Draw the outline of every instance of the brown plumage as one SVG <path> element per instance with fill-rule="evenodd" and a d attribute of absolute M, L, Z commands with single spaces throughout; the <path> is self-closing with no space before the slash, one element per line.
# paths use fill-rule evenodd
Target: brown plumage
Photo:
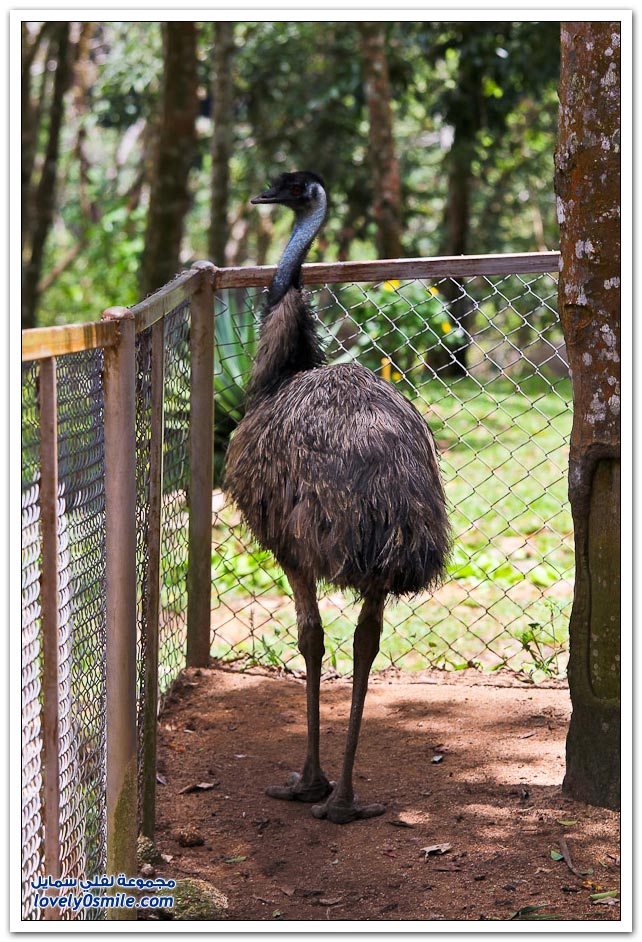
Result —
<path fill-rule="evenodd" d="M 341 823 L 383 812 L 383 805 L 359 805 L 352 789 L 352 771 L 370 666 L 378 648 L 386 597 L 414 593 L 436 585 L 443 575 L 449 544 L 449 530 L 434 441 L 422 416 L 397 389 L 358 364 L 326 365 L 311 313 L 300 287 L 300 266 L 325 216 L 326 204 L 322 179 L 312 173 L 283 174 L 272 188 L 252 202 L 280 202 L 295 209 L 295 227 L 272 284 L 262 323 L 260 341 L 248 394 L 246 413 L 228 448 L 225 486 L 258 542 L 273 553 L 288 577 L 295 595 L 300 647 L 306 661 L 308 697 L 308 752 L 302 776 L 292 776 L 288 785 L 267 789 L 274 797 L 315 801 L 325 798 L 331 789 L 319 763 L 318 706 L 323 634 L 316 599 L 316 585 L 321 582 L 356 591 L 364 601 L 355 636 L 353 704 L 342 777 L 324 804 L 313 807 L 313 813 Z"/>

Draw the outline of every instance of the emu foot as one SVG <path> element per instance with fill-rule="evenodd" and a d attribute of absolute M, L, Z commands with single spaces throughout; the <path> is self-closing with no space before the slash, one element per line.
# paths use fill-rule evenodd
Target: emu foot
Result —
<path fill-rule="evenodd" d="M 322 773 L 308 782 L 298 773 L 292 772 L 288 777 L 286 785 L 282 786 L 278 785 L 270 786 L 266 789 L 266 794 L 271 797 L 286 800 L 308 802 L 316 802 L 324 798 L 331 792 L 333 785 Z"/>
<path fill-rule="evenodd" d="M 352 801 L 338 798 L 333 794 L 322 804 L 314 805 L 311 810 L 313 815 L 318 819 L 326 818 L 334 823 L 345 824 L 360 819 L 373 817 L 383 814 L 386 806 L 382 804 L 371 804 L 367 805 L 359 803 L 356 795 Z"/>

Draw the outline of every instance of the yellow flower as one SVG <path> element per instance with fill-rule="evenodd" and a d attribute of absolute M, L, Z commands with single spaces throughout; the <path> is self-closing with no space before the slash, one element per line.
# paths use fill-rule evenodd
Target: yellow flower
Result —
<path fill-rule="evenodd" d="M 428 288 L 428 293 L 434 296 L 438 295 L 438 289 L 434 286 L 432 286 Z"/>
<path fill-rule="evenodd" d="M 400 373 L 396 371 L 392 373 L 392 379 L 397 382 L 402 379 L 401 373 Z"/>
<path fill-rule="evenodd" d="M 399 280 L 391 280 L 384 282 L 383 287 L 385 291 L 391 292 L 395 290 L 399 286 L 400 282 Z"/>
<path fill-rule="evenodd" d="M 441 326 L 442 331 L 444 334 L 448 334 L 451 330 L 452 329 L 450 324 L 446 321 L 444 321 Z"/>

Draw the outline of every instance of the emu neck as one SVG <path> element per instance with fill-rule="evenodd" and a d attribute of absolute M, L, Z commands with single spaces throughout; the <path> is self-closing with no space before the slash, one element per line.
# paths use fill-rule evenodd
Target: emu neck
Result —
<path fill-rule="evenodd" d="M 312 314 L 300 289 L 292 286 L 280 301 L 267 309 L 262 322 L 260 339 L 248 392 L 249 400 L 271 395 L 284 383 L 300 372 L 316 368 L 326 361 L 316 330 Z"/>
<path fill-rule="evenodd" d="M 306 212 L 297 215 L 291 236 L 279 263 L 271 284 L 268 296 L 268 307 L 272 307 L 280 301 L 291 287 L 299 288 L 301 284 L 300 278 L 301 266 L 314 239 L 325 219 L 327 207 L 325 193 L 320 188 L 320 194 L 315 204 Z"/>

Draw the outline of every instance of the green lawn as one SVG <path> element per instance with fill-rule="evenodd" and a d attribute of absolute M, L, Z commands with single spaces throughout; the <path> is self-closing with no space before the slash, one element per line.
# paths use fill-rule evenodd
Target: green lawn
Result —
<path fill-rule="evenodd" d="M 460 668 L 472 663 L 489 670 L 507 664 L 537 676 L 563 673 L 573 579 L 572 525 L 567 498 L 566 470 L 571 420 L 569 380 L 550 383 L 536 376 L 518 385 L 504 377 L 481 386 L 471 378 L 457 380 L 446 389 L 436 382 L 414 402 L 425 413 L 438 441 L 455 540 L 447 581 L 433 597 L 421 596 L 388 606 L 381 649 L 374 668 L 394 664 L 407 670 L 431 666 Z M 296 620 L 287 582 L 269 555 L 255 550 L 232 509 L 221 505 L 215 529 L 212 565 L 214 656 L 247 656 L 252 661 L 303 668 L 296 646 Z M 343 673 L 351 670 L 351 640 L 358 610 L 352 599 L 329 589 L 322 597 L 327 663 Z"/>

